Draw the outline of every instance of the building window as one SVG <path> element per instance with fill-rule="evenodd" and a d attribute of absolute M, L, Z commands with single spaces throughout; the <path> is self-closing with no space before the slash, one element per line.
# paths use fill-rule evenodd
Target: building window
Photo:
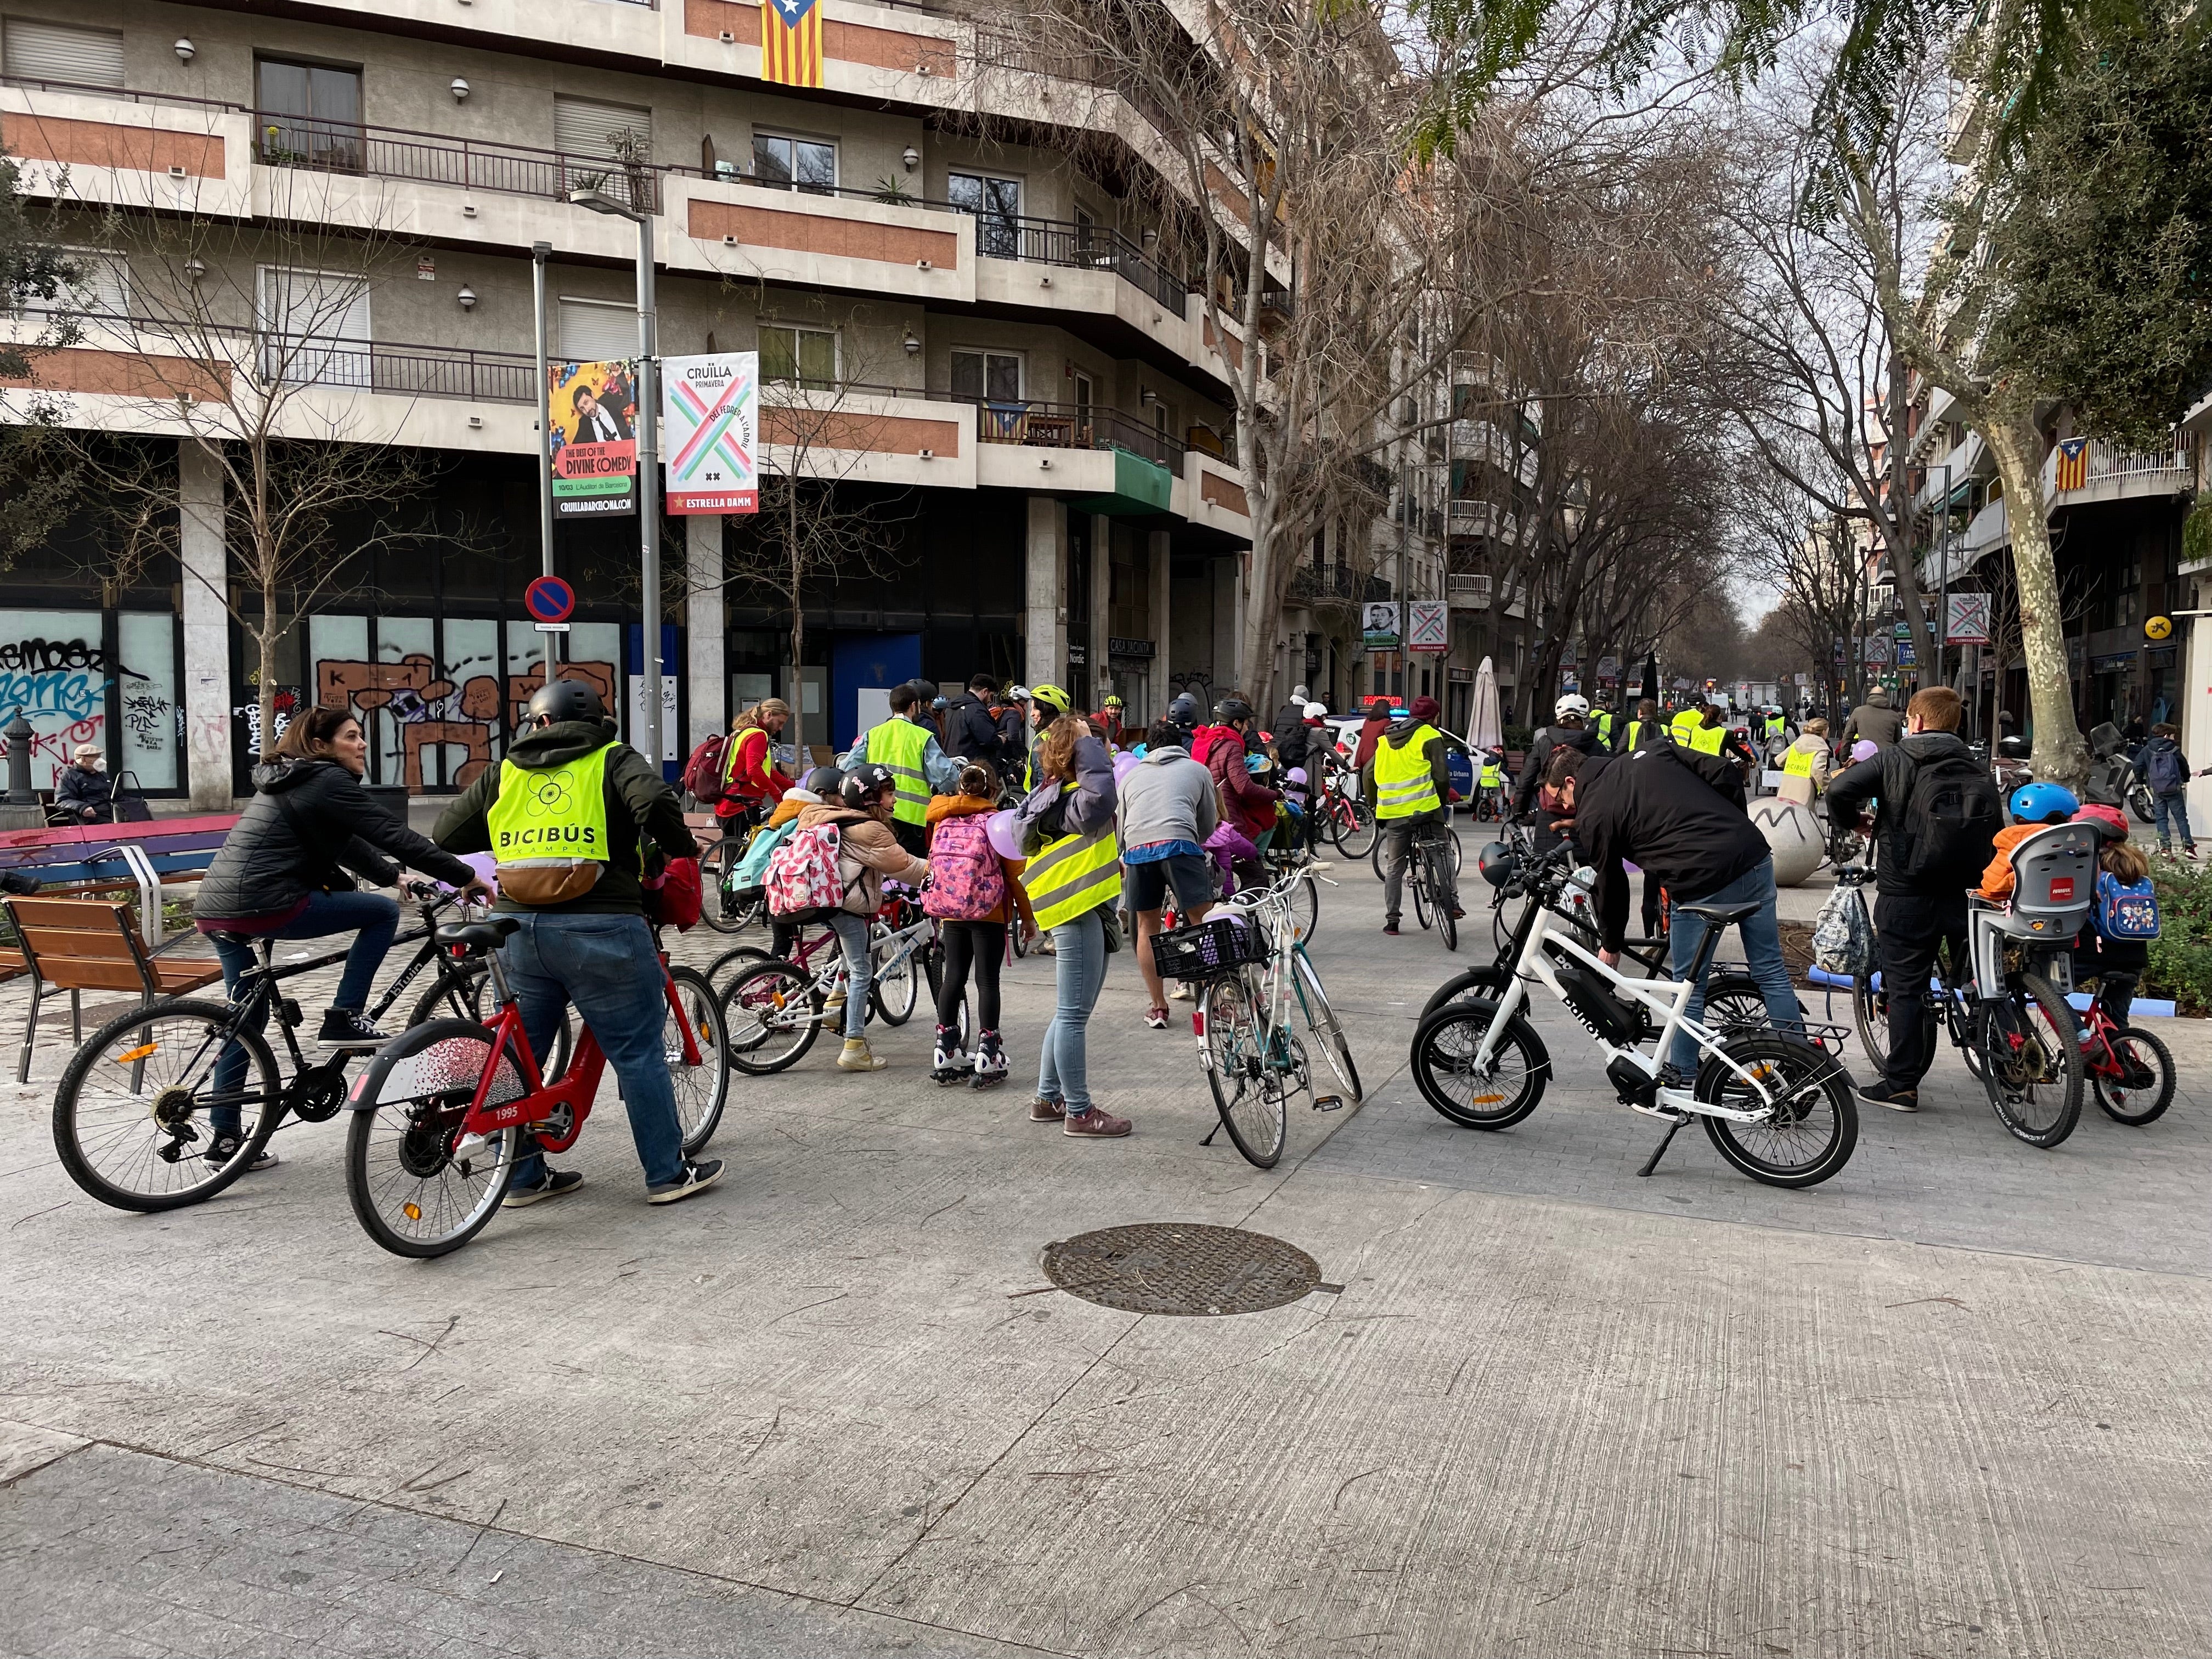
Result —
<path fill-rule="evenodd" d="M 836 149 L 834 143 L 757 132 L 753 138 L 754 176 L 756 182 L 765 186 L 824 195 L 834 193 L 837 182 Z"/>
<path fill-rule="evenodd" d="M 362 167 L 362 82 L 360 70 L 264 58 L 257 63 L 258 96 L 257 138 L 262 159 L 275 163 L 353 171 Z"/>
<path fill-rule="evenodd" d="M 264 376 L 275 382 L 368 387 L 372 383 L 368 283 L 364 278 L 347 274 L 264 266 L 259 270 Z"/>
<path fill-rule="evenodd" d="M 653 150 L 652 113 L 650 108 L 558 96 L 555 97 L 555 149 L 569 159 L 562 166 L 562 188 L 568 192 L 591 188 L 633 207 L 654 208 L 649 169 Z M 620 163 L 614 167 L 589 165 L 593 159 Z"/>
<path fill-rule="evenodd" d="M 763 381 L 797 385 L 810 390 L 826 390 L 836 385 L 837 375 L 837 340 L 835 331 L 798 327 L 763 325 L 759 330 L 760 372 Z"/>
<path fill-rule="evenodd" d="M 1019 180 L 953 172 L 948 178 L 948 198 L 951 207 L 977 217 L 977 250 L 984 257 L 1013 259 L 1020 257 L 1021 184 Z"/>
<path fill-rule="evenodd" d="M 981 403 L 1019 403 L 1022 394 L 1022 359 L 1019 354 L 978 350 L 954 350 L 951 355 L 951 395 L 957 399 Z"/>
<path fill-rule="evenodd" d="M 9 79 L 71 86 L 120 88 L 125 85 L 123 39 L 120 31 L 83 27 L 19 17 L 9 17 L 0 33 L 0 64 Z"/>
<path fill-rule="evenodd" d="M 80 316 L 94 319 L 124 319 L 131 315 L 131 289 L 127 262 L 123 255 L 108 250 L 74 247 L 63 250 L 76 270 L 76 276 L 63 285 L 54 300 L 54 307 Z"/>
<path fill-rule="evenodd" d="M 637 317 L 634 305 L 562 296 L 557 307 L 558 348 L 564 361 L 580 362 L 619 361 L 637 356 L 639 346 Z"/>

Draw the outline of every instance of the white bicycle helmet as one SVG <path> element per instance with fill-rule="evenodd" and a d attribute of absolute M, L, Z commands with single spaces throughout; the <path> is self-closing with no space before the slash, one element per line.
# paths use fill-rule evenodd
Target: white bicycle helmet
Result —
<path fill-rule="evenodd" d="M 1559 698 L 1555 704 L 1555 719 L 1564 719 L 1571 716 L 1588 716 L 1590 706 L 1587 699 L 1579 694 L 1570 693 Z"/>
<path fill-rule="evenodd" d="M 1304 704 L 1303 711 L 1304 718 L 1310 720 L 1325 719 L 1328 712 L 1325 704 L 1318 702 L 1309 702 Z"/>

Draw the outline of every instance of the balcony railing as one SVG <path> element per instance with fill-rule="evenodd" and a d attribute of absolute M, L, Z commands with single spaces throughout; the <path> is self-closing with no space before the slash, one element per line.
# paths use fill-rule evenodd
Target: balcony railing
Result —
<path fill-rule="evenodd" d="M 1297 601 L 1353 605 L 1389 600 L 1392 595 L 1391 582 L 1376 575 L 1361 574 L 1342 564 L 1324 567 L 1300 566 L 1292 572 L 1290 598 Z"/>
<path fill-rule="evenodd" d="M 319 121 L 275 112 L 254 112 L 254 158 L 265 165 L 328 173 L 350 173 L 562 200 L 580 189 L 596 189 L 625 204 L 656 213 L 660 207 L 659 174 L 680 169 L 504 143 L 495 143 L 365 125 Z"/>
<path fill-rule="evenodd" d="M 313 337 L 261 335 L 257 341 L 261 379 L 297 386 L 325 386 L 405 395 L 520 404 L 535 403 L 535 359 L 528 356 L 456 348 Z"/>
<path fill-rule="evenodd" d="M 1187 447 L 1181 441 L 1113 410 L 1095 406 L 1042 402 L 956 398 L 975 404 L 979 439 L 987 443 L 1015 444 L 1040 447 L 1126 451 L 1179 473 Z"/>
<path fill-rule="evenodd" d="M 2194 434 L 2176 432 L 2172 447 L 2143 452 L 2124 450 L 2102 440 L 2093 441 L 2089 446 L 2083 489 L 2106 483 L 2122 484 L 2135 480 L 2149 486 L 2149 494 L 2169 487 L 2177 491 L 2188 486 L 2194 478 Z M 2055 447 L 2044 462 L 2042 478 L 2046 501 L 2058 494 L 2057 476 L 2060 451 Z"/>
<path fill-rule="evenodd" d="M 1492 604 L 1493 579 L 1489 574 L 1448 574 L 1447 580 L 1447 595 L 1449 605 L 1465 608 L 1486 609 Z"/>

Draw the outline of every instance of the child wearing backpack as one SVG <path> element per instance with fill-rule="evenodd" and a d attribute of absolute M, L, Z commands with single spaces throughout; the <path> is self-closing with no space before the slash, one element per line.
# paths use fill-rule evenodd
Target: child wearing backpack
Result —
<path fill-rule="evenodd" d="M 2163 721 L 2152 727 L 2150 736 L 2135 758 L 2152 793 L 2160 854 L 2169 856 L 2172 851 L 2172 833 L 2178 833 L 2184 855 L 2194 860 L 2198 854 L 2188 815 L 2186 790 L 2192 771 L 2179 744 L 2179 727 Z"/>
<path fill-rule="evenodd" d="M 2094 977 L 2100 981 L 2099 999 L 2115 1027 L 2126 1030 L 2134 994 L 2148 963 L 2148 943 L 2160 935 L 2160 917 L 2147 854 L 2131 843 L 2125 814 L 2109 805 L 2085 805 L 2075 816 L 2075 821 L 2091 823 L 2102 837 L 2095 887 L 2096 898 L 2088 923 L 2075 943 L 2072 969 L 2077 983 Z"/>
<path fill-rule="evenodd" d="M 1018 918 L 1026 940 L 1036 938 L 1037 930 L 1029 899 L 1018 879 L 1026 860 L 1003 857 L 988 842 L 987 817 L 996 811 L 1001 781 L 988 761 L 970 760 L 959 775 L 957 794 L 933 798 L 927 809 L 931 883 L 921 901 L 924 912 L 939 919 L 944 952 L 939 993 L 933 1077 L 943 1087 L 966 1079 L 979 1091 L 1004 1081 L 1008 1066 L 1000 1035 L 1000 975 L 1009 926 Z M 975 984 L 975 1051 L 971 1060 L 960 1046 L 959 1009 L 972 971 Z"/>

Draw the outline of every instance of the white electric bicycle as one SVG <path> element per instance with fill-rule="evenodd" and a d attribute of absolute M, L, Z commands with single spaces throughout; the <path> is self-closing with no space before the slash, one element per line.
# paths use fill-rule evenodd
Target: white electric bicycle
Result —
<path fill-rule="evenodd" d="M 1683 1012 L 1727 926 L 1756 908 L 1748 904 L 1678 906 L 1708 924 L 1695 961 L 1682 980 L 1630 980 L 1555 922 L 1571 875 L 1571 846 L 1565 843 L 1539 859 L 1515 858 L 1505 873 L 1539 912 L 1524 937 L 1510 979 L 1498 997 L 1446 1001 L 1423 1018 L 1412 1044 L 1412 1069 L 1422 1096 L 1439 1114 L 1464 1127 L 1500 1131 L 1534 1112 L 1552 1073 L 1552 1060 L 1540 1037 L 1522 1011 L 1534 981 L 1564 1002 L 1607 1056 L 1606 1074 L 1625 1104 L 1668 1124 L 1667 1133 L 1638 1174 L 1651 1176 L 1676 1132 L 1695 1118 L 1728 1163 L 1761 1182 L 1784 1187 L 1813 1186 L 1842 1170 L 1855 1147 L 1858 1124 L 1851 1081 L 1832 1055 L 1805 1035 L 1766 1028 L 1714 1030 Z M 1696 1042 L 1700 1060 L 1692 1086 L 1676 1086 L 1662 1076 L 1662 1060 L 1678 1030 Z"/>

